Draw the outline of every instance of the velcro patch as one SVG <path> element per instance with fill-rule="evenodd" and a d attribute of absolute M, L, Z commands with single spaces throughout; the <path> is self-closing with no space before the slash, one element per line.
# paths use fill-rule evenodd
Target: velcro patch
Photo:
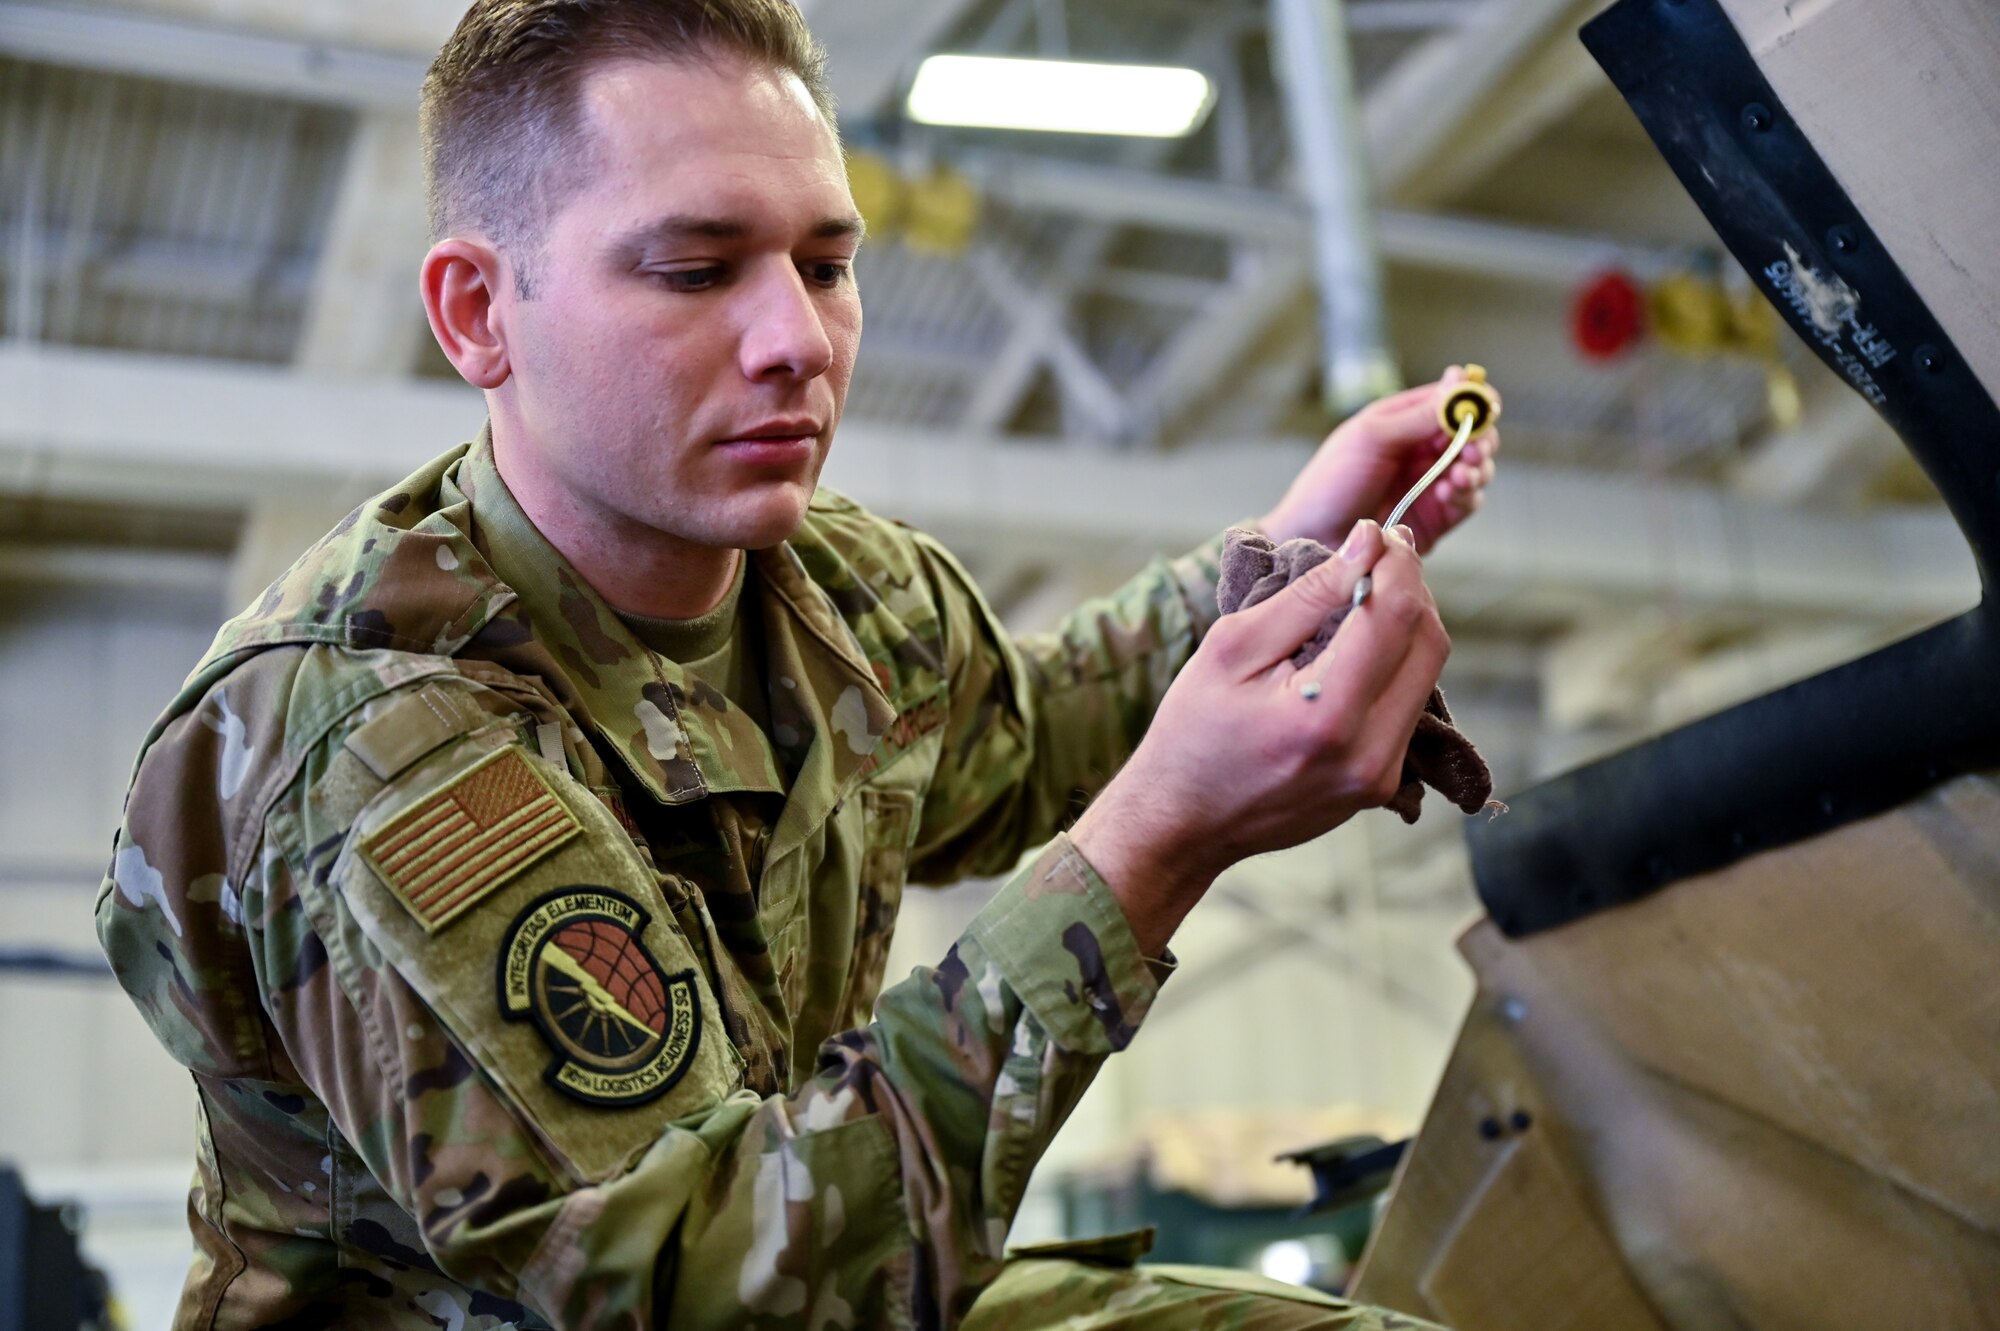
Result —
<path fill-rule="evenodd" d="M 702 1021 L 697 980 L 692 969 L 669 975 L 640 940 L 649 918 L 631 898 L 607 888 L 579 885 L 550 892 L 523 910 L 511 925 L 498 968 L 499 1002 L 507 1020 L 532 1020 L 555 1055 L 543 1074 L 549 1085 L 583 1103 L 613 1108 L 641 1105 L 667 1093 L 693 1064 L 700 1045 Z"/>
<path fill-rule="evenodd" d="M 454 696 L 453 691 L 428 682 L 410 694 L 402 696 L 347 737 L 345 745 L 379 780 L 388 781 L 454 736 L 469 731 L 486 718 L 478 709 Z"/>
<path fill-rule="evenodd" d="M 360 855 L 428 933 L 437 931 L 534 861 L 580 833 L 580 823 L 518 749 L 500 749 L 363 840 Z"/>

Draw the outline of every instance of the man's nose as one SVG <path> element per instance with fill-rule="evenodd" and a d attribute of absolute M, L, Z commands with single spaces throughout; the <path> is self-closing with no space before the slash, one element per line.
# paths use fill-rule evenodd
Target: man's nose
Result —
<path fill-rule="evenodd" d="M 756 284 L 741 345 L 744 374 L 755 381 L 774 377 L 809 380 L 825 373 L 832 363 L 833 350 L 816 297 L 796 268 L 788 263 L 772 266 L 765 277 Z"/>

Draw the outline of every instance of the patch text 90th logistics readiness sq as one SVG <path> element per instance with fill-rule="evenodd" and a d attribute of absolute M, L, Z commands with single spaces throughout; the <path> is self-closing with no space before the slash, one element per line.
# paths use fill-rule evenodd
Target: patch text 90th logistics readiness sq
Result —
<path fill-rule="evenodd" d="M 498 979 L 501 1007 L 509 1020 L 532 1020 L 557 1056 L 545 1073 L 546 1081 L 569 1096 L 593 1105 L 616 1107 L 641 1104 L 663 1095 L 695 1061 L 701 1026 L 699 998 L 692 970 L 669 976 L 641 940 L 648 916 L 632 900 L 607 888 L 578 885 L 548 893 L 522 911 L 511 926 L 501 953 Z"/>

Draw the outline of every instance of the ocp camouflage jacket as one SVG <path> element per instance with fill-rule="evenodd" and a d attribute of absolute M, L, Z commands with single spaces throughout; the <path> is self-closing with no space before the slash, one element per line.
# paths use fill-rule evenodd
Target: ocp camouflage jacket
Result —
<path fill-rule="evenodd" d="M 1031 1167 L 1106 1055 L 1129 1043 L 1160 981 L 1097 875 L 1062 837 L 1013 877 L 941 961 L 881 994 L 884 956 L 904 883 L 1007 872 L 1123 761 L 1214 611 L 1215 546 L 1152 569 L 1043 638 L 1011 643 L 958 565 L 936 544 L 823 490 L 791 542 L 755 554 L 742 612 L 760 616 L 769 734 L 703 681 L 647 650 L 537 533 L 504 487 L 484 442 L 448 454 L 352 514 L 222 633 L 145 743 L 97 912 L 99 935 L 121 981 L 198 1090 L 202 1134 L 190 1213 L 198 1249 L 176 1325 L 833 1327 L 954 1323 L 992 1273 Z"/>

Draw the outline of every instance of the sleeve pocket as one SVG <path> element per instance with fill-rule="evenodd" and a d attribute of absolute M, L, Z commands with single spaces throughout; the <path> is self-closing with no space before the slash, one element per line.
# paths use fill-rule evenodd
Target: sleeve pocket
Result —
<path fill-rule="evenodd" d="M 360 811 L 332 868 L 332 894 L 314 905 L 353 919 L 372 947 L 339 947 L 343 983 L 368 990 L 367 969 L 380 966 L 395 971 L 580 1182 L 597 1183 L 626 1169 L 671 1121 L 712 1108 L 735 1088 L 737 1063 L 697 952 L 678 931 L 657 882 L 609 811 L 559 770 L 497 734 L 443 747 L 400 774 Z M 384 1031 L 378 1036 L 393 1075 L 411 1071 L 410 1045 L 422 1031 Z M 474 896 L 462 909 L 431 909 L 440 891 Z"/>

